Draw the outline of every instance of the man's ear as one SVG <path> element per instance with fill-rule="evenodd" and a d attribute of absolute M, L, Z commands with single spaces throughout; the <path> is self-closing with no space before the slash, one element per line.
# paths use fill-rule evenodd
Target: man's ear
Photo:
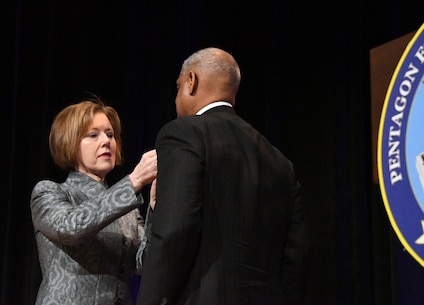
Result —
<path fill-rule="evenodd" d="M 198 79 L 196 73 L 193 71 L 189 71 L 188 80 L 188 93 L 191 95 L 195 95 L 197 90 L 198 83 Z"/>

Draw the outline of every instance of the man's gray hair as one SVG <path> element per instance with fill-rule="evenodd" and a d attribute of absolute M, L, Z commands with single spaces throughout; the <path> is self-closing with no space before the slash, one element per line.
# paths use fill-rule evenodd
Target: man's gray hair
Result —
<path fill-rule="evenodd" d="M 208 74 L 224 76 L 228 76 L 232 83 L 239 87 L 241 76 L 239 65 L 231 54 L 227 53 L 230 58 L 229 61 L 227 56 L 222 56 L 224 51 L 220 49 L 212 47 L 207 48 L 203 49 L 197 51 L 190 56 L 184 61 L 182 66 L 181 73 L 185 73 L 192 68 L 196 68 L 202 72 Z"/>

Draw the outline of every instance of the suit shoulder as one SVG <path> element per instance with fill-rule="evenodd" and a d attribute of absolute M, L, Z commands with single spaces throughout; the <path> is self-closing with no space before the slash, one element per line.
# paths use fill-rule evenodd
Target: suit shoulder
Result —
<path fill-rule="evenodd" d="M 199 116 L 195 115 L 190 115 L 192 116 L 186 116 L 174 119 L 174 120 L 168 122 L 159 130 L 159 134 L 167 133 L 176 133 L 185 132 L 185 130 L 191 130 L 191 129 L 199 124 Z"/>

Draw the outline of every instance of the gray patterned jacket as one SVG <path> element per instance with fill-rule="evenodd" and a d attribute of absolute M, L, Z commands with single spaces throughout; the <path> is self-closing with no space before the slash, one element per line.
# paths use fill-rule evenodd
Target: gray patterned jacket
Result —
<path fill-rule="evenodd" d="M 35 305 L 59 304 L 98 305 L 119 304 L 132 304 L 131 286 L 135 276 L 141 270 L 141 259 L 136 261 L 136 254 L 141 241 L 145 239 L 143 221 L 138 208 L 143 202 L 142 195 L 136 195 L 127 176 L 109 188 L 105 185 L 80 172 L 70 172 L 64 184 L 45 180 L 38 182 L 32 192 L 30 205 L 42 276 L 42 280 Z"/>

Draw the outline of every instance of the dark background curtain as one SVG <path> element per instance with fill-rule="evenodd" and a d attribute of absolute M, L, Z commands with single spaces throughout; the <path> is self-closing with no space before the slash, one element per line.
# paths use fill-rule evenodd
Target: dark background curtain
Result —
<path fill-rule="evenodd" d="M 175 117 L 174 100 L 176 91 L 175 84 L 183 59 L 196 50 L 208 46 L 218 46 L 231 52 L 239 62 L 242 72 L 242 81 L 236 105 L 237 112 L 259 130 L 294 162 L 312 216 L 313 246 L 310 275 L 306 284 L 306 304 L 345 305 L 422 304 L 424 297 L 424 270 L 402 247 L 390 225 L 376 184 L 372 181 L 371 112 L 369 50 L 418 29 L 424 21 L 424 1 L 343 0 L 334 2 L 264 0 L 260 1 L 66 1 L 7 1 L 0 3 L 1 45 L 1 114 L 2 145 L 0 227 L 1 234 L 0 265 L 0 305 L 33 304 L 41 278 L 29 207 L 29 198 L 33 186 L 40 179 L 64 180 L 65 175 L 52 164 L 48 148 L 48 133 L 53 117 L 59 110 L 90 92 L 95 93 L 117 109 L 123 122 L 124 163 L 108 176 L 110 184 L 129 172 L 146 150 L 153 148 L 155 136 L 162 125 Z"/>

